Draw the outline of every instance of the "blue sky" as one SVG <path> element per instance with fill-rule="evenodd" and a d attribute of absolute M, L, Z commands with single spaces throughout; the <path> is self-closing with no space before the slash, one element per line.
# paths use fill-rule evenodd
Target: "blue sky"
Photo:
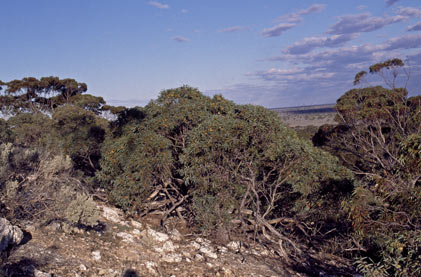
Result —
<path fill-rule="evenodd" d="M 408 88 L 412 95 L 419 94 L 419 87 L 415 82 L 421 78 L 421 1 L 417 0 L 282 0 L 201 0 L 168 0 L 164 1 L 132 0 L 77 0 L 67 1 L 45 0 L 1 0 L 0 41 L 0 80 L 7 81 L 28 77 L 58 76 L 62 78 L 73 78 L 88 84 L 88 93 L 103 96 L 110 104 L 131 106 L 144 105 L 157 96 L 161 90 L 186 85 L 196 87 L 207 95 L 218 93 L 237 103 L 262 105 L 268 108 L 329 103 L 333 103 L 347 90 L 353 87 L 352 83 L 354 75 L 372 64 L 394 57 L 409 59 L 411 76 Z"/>

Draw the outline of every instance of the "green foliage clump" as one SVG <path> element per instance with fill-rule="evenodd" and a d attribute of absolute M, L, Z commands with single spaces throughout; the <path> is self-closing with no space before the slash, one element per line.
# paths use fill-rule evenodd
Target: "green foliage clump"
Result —
<path fill-rule="evenodd" d="M 64 197 L 68 196 L 74 198 L 68 205 L 64 212 L 64 218 L 71 223 L 77 225 L 82 225 L 92 227 L 97 226 L 99 217 L 100 214 L 95 202 L 93 201 L 92 197 L 86 194 L 72 191 L 67 188 L 67 192 L 61 192 Z"/>
<path fill-rule="evenodd" d="M 412 174 L 408 171 L 410 167 L 401 160 L 401 144 L 410 136 L 420 132 L 420 120 L 421 102 L 419 98 L 408 98 L 406 89 L 395 89 L 391 90 L 380 87 L 369 87 L 361 89 L 353 89 L 344 94 L 337 102 L 336 108 L 338 113 L 337 118 L 339 124 L 336 126 L 320 128 L 313 141 L 316 145 L 320 146 L 338 156 L 346 166 L 354 171 L 368 182 L 372 184 L 379 183 L 391 190 L 416 182 L 418 173 Z"/>
<path fill-rule="evenodd" d="M 208 226 L 229 225 L 230 220 L 239 217 L 243 217 L 242 212 L 248 210 L 261 217 L 268 220 L 275 219 L 281 216 L 292 215 L 291 210 L 297 213 L 305 213 L 310 194 L 320 191 L 321 183 L 350 177 L 349 173 L 338 165 L 336 160 L 329 155 L 313 147 L 308 143 L 301 139 L 290 129 L 284 126 L 275 114 L 261 107 L 249 106 L 238 107 L 237 113 L 230 117 L 215 115 L 206 120 L 190 133 L 186 149 L 182 158 L 184 162 L 183 175 L 193 194 L 193 201 L 198 208 L 195 211 L 199 225 Z"/>
<path fill-rule="evenodd" d="M 101 97 L 94 96 L 89 94 L 76 94 L 70 98 L 69 102 L 74 105 L 83 109 L 93 112 L 98 115 L 101 113 L 102 109 L 105 104 L 105 100 Z"/>
<path fill-rule="evenodd" d="M 13 143 L 20 146 L 24 147 L 39 148 L 47 148 L 51 150 L 57 149 L 55 145 L 56 140 L 56 135 L 53 128 L 51 118 L 47 115 L 40 113 L 22 113 L 14 116 L 8 119 L 8 124 L 13 134 L 14 139 Z"/>
<path fill-rule="evenodd" d="M 83 170 L 86 175 L 93 175 L 95 170 L 99 169 L 99 160 L 101 156 L 100 147 L 105 138 L 106 131 L 108 127 L 108 123 L 105 119 L 101 118 L 91 111 L 86 110 L 77 106 L 69 105 L 64 105 L 64 106 L 57 108 L 52 115 L 52 126 L 57 135 L 57 141 L 59 144 L 59 148 L 65 155 L 69 155 L 72 159 L 76 169 Z"/>
<path fill-rule="evenodd" d="M 166 138 L 161 135 L 148 130 L 139 132 L 135 127 L 131 133 L 106 143 L 104 147 L 104 158 L 101 163 L 102 171 L 98 173 L 97 177 L 106 185 L 110 192 L 110 197 L 113 202 L 127 211 L 135 211 L 145 207 L 147 197 L 155 190 L 157 186 L 162 186 L 171 179 L 171 172 L 173 164 L 173 159 L 171 149 L 171 142 Z"/>
<path fill-rule="evenodd" d="M 4 143 L 11 142 L 13 139 L 13 134 L 7 121 L 1 118 L 0 119 L 0 143 Z"/>

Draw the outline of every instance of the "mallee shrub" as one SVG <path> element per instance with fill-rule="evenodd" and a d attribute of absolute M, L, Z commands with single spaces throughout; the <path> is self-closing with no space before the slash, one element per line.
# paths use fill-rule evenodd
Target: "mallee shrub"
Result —
<path fill-rule="evenodd" d="M 142 110 L 146 114 L 142 120 L 129 122 L 121 134 L 107 139 L 104 145 L 101 163 L 102 171 L 97 174 L 97 178 L 109 192 L 110 200 L 127 211 L 143 214 L 154 209 L 159 209 L 166 215 L 176 212 L 175 207 L 183 207 L 183 215 L 187 220 L 203 230 L 212 230 L 219 227 L 229 230 L 233 227 L 232 222 L 240 220 L 245 225 L 256 223 L 256 217 L 266 222 L 283 216 L 290 217 L 308 212 L 309 207 L 318 208 L 312 201 L 322 189 L 326 190 L 330 183 L 352 178 L 350 172 L 340 165 L 334 157 L 298 137 L 295 132 L 284 125 L 275 113 L 261 107 L 249 105 L 236 105 L 220 96 L 206 97 L 195 89 L 186 87 L 176 89 L 163 91 L 158 99 L 153 101 Z M 322 211 L 314 213 L 321 215 Z"/>

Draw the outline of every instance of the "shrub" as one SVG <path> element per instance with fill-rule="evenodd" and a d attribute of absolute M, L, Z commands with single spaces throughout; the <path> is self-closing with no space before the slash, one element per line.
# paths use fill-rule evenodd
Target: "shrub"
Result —
<path fill-rule="evenodd" d="M 96 175 L 106 186 L 110 193 L 110 200 L 127 211 L 137 211 L 143 209 L 147 210 L 146 201 L 147 197 L 159 186 L 164 186 L 171 178 L 171 173 L 173 162 L 171 147 L 171 142 L 163 136 L 147 130 L 139 133 L 135 128 L 132 133 L 107 143 L 104 148 L 104 158 L 101 164 L 103 170 Z"/>
<path fill-rule="evenodd" d="M 52 121 L 50 117 L 44 114 L 40 113 L 21 113 L 9 118 L 8 123 L 12 132 L 14 136 L 14 144 L 27 148 L 29 147 L 34 148 L 41 148 L 48 149 L 51 151 L 57 151 L 56 139 L 56 135 L 52 126 Z"/>
<path fill-rule="evenodd" d="M 87 175 L 92 176 L 97 169 L 99 169 L 99 160 L 101 156 L 100 148 L 105 136 L 108 126 L 108 122 L 94 113 L 79 107 L 70 105 L 65 105 L 56 109 L 52 115 L 52 126 L 57 134 L 56 138 L 61 150 L 65 155 L 69 155 L 73 161 L 75 169 L 81 170 Z"/>
<path fill-rule="evenodd" d="M 338 203 L 342 200 L 325 197 L 334 182 L 339 182 L 352 176 L 348 171 L 339 165 L 337 159 L 299 138 L 293 130 L 284 126 L 276 114 L 261 107 L 236 105 L 218 95 L 210 99 L 189 86 L 165 91 L 142 110 L 144 117 L 139 120 L 130 120 L 118 126 L 120 131 L 109 137 L 103 147 L 102 170 L 97 173 L 97 178 L 108 191 L 110 200 L 128 212 L 143 214 L 158 210 L 163 213 L 163 219 L 173 213 L 184 218 L 203 231 L 214 231 L 216 227 L 228 232 L 240 224 L 245 234 L 250 231 L 270 233 L 279 239 L 292 241 L 280 233 L 282 226 L 279 222 L 286 218 L 298 223 L 293 217 L 323 219 L 324 215 L 315 201 L 326 203 L 330 201 Z"/>
<path fill-rule="evenodd" d="M 1 118 L 0 119 L 0 143 L 4 143 L 11 142 L 13 139 L 13 134 L 7 121 Z"/>
<path fill-rule="evenodd" d="M 92 197 L 84 193 L 76 192 L 70 190 L 67 186 L 65 191 L 61 192 L 61 197 L 69 197 L 74 199 L 70 203 L 66 201 L 68 205 L 64 212 L 64 218 L 71 223 L 77 225 L 82 225 L 92 227 L 96 226 L 98 223 L 99 215 L 100 215 L 95 202 L 93 201 Z"/>
<path fill-rule="evenodd" d="M 196 222 L 204 228 L 221 225 L 228 229 L 232 220 L 240 217 L 242 221 L 251 223 L 250 211 L 262 220 L 271 221 L 281 217 L 307 214 L 311 210 L 319 208 L 312 201 L 316 195 L 321 193 L 322 183 L 331 188 L 332 182 L 352 177 L 345 168 L 339 166 L 335 158 L 313 147 L 307 142 L 301 139 L 290 129 L 282 125 L 277 115 L 261 107 L 249 106 L 238 107 L 237 114 L 232 117 L 212 116 L 201 124 L 190 133 L 182 160 L 184 162 L 183 175 L 192 192 Z M 319 210 L 318 220 L 321 214 Z"/>
<path fill-rule="evenodd" d="M 0 145 L 1 156 L 0 163 L 0 197 L 1 201 L 7 208 L 4 215 L 14 221 L 30 220 L 40 225 L 47 224 L 51 221 L 56 220 L 64 220 L 74 224 L 82 224 L 91 226 L 96 223 L 98 214 L 91 198 L 83 191 L 83 187 L 80 181 L 72 176 L 73 166 L 69 156 L 54 155 L 13 145 L 9 143 Z"/>

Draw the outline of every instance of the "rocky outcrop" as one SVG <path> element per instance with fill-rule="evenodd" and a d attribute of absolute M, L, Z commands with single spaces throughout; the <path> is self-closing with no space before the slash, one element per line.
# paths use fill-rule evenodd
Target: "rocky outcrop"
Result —
<path fill-rule="evenodd" d="M 23 238 L 23 233 L 18 226 L 13 226 L 8 220 L 4 218 L 0 218 L 0 253 L 2 253 L 11 247 L 18 245 L 22 240 Z"/>
<path fill-rule="evenodd" d="M 227 242 L 217 242 L 198 235 L 183 227 L 182 222 L 173 221 L 173 227 L 163 228 L 159 225 L 152 224 L 145 218 L 140 222 L 136 220 L 125 218 L 122 212 L 117 208 L 101 205 L 102 215 L 100 219 L 103 225 L 101 230 L 90 229 L 80 230 L 73 228 L 66 231 L 59 225 L 48 227 L 30 229 L 32 239 L 11 254 L 8 259 L 6 269 L 17 274 L 12 276 L 51 276 L 73 276 L 77 277 L 94 276 L 114 277 L 127 276 L 217 276 L 221 277 L 246 276 L 315 276 L 296 272 L 295 269 L 281 261 L 277 255 L 262 245 L 235 240 Z M 31 269 L 34 274 L 27 274 Z M 30 269 L 23 272 L 22 268 Z"/>

